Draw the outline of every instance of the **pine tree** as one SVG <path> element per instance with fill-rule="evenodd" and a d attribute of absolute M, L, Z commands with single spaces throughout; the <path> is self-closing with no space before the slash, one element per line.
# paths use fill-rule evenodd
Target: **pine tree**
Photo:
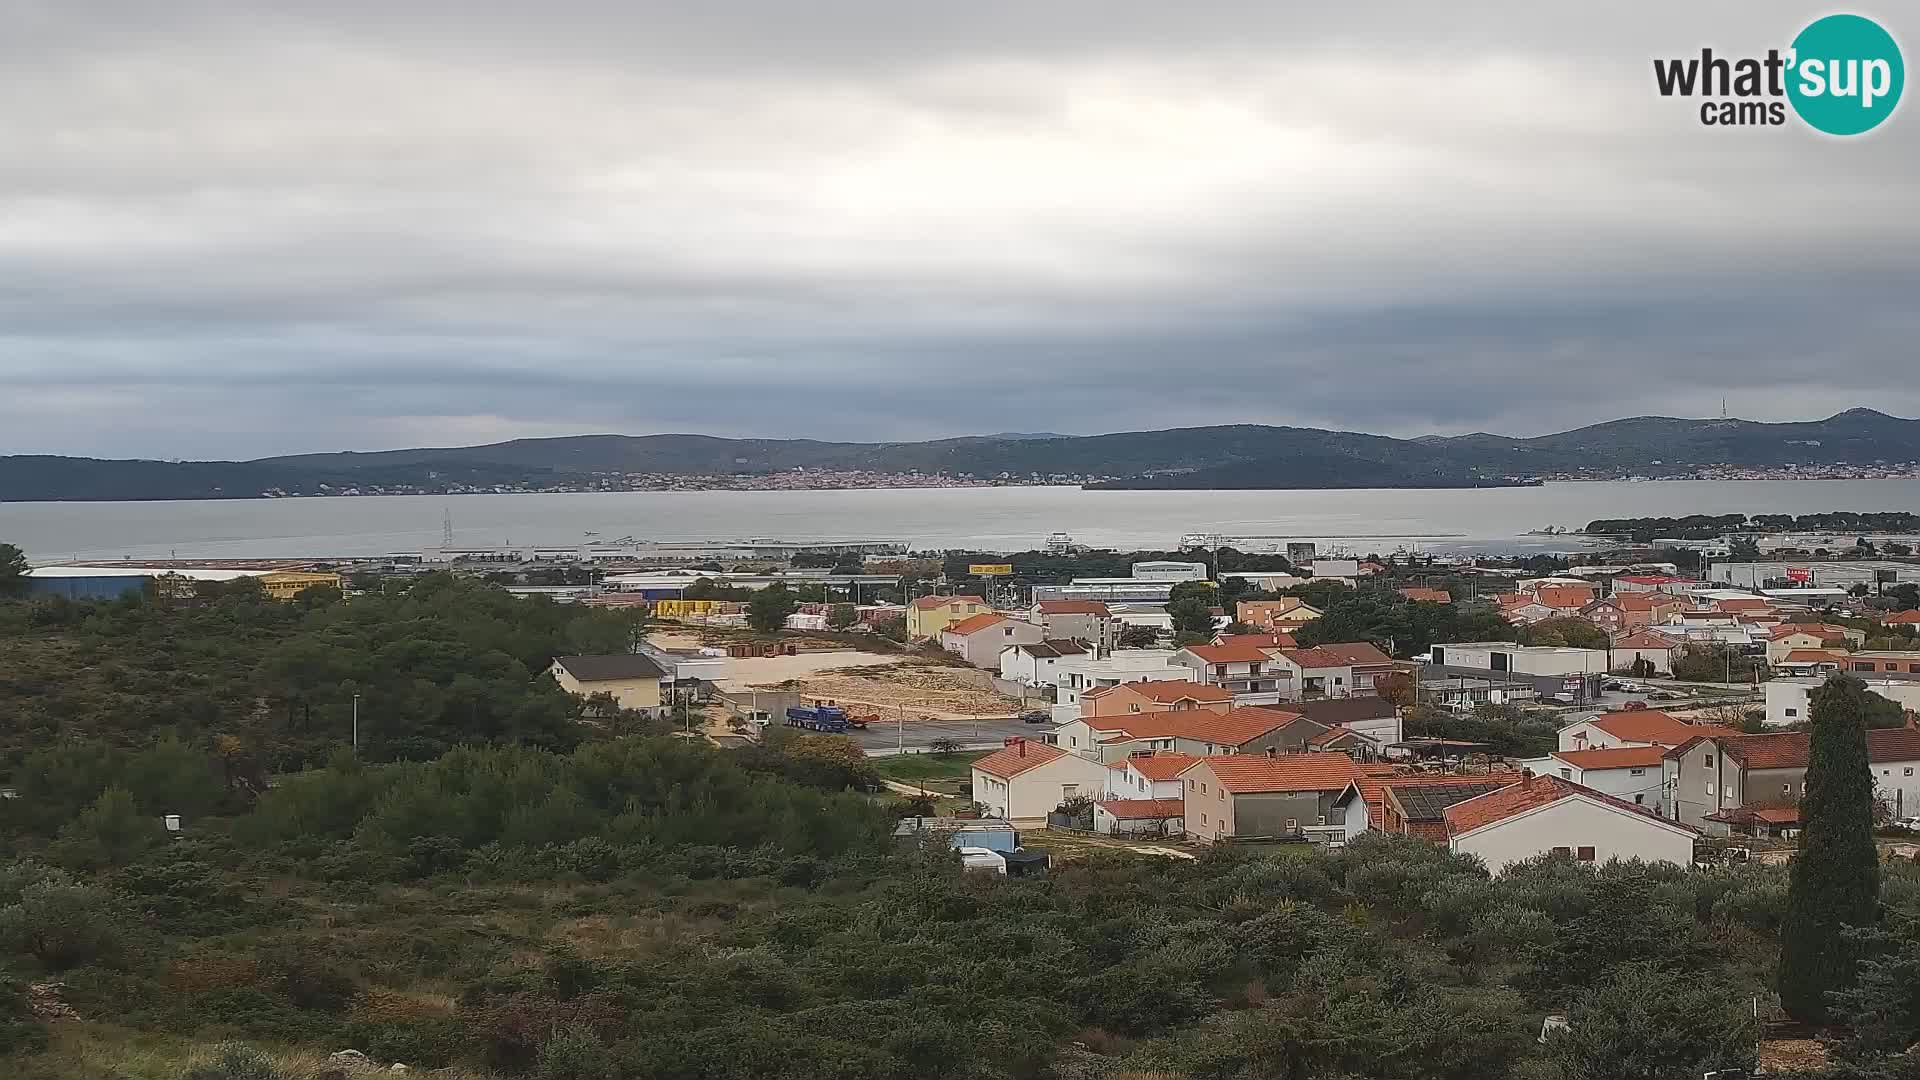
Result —
<path fill-rule="evenodd" d="M 1815 1024 L 1826 1022 L 1828 993 L 1849 988 L 1854 978 L 1858 950 L 1842 935 L 1842 926 L 1871 926 L 1878 918 L 1878 857 L 1872 834 L 1873 786 L 1865 733 L 1869 704 L 1864 683 L 1852 676 L 1836 675 L 1812 695 L 1810 756 L 1801 808 L 1802 844 L 1792 867 L 1788 906 L 1781 933 L 1781 951 L 1777 980 L 1783 1008 L 1796 1019 Z"/>

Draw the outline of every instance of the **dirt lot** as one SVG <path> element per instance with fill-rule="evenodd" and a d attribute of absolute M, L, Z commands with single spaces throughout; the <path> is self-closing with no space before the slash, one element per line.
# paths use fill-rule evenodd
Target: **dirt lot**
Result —
<path fill-rule="evenodd" d="M 961 719 L 973 717 L 1005 717 L 1017 714 L 1020 702 L 979 685 L 978 676 L 949 667 L 888 659 L 886 664 L 793 677 L 781 682 L 764 681 L 753 684 L 759 688 L 797 690 L 805 695 L 832 699 L 855 710 L 866 706 L 886 720 L 907 719 Z"/>

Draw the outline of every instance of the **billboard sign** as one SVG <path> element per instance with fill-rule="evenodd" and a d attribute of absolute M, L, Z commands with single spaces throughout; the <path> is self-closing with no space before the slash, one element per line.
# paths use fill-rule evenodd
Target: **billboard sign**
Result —
<path fill-rule="evenodd" d="M 1785 572 L 1787 579 L 1793 582 L 1803 584 L 1810 580 L 1811 572 L 1809 568 L 1803 567 L 1788 567 Z"/>
<path fill-rule="evenodd" d="M 999 576 L 1008 576 L 1012 574 L 1013 569 L 1011 564 L 970 564 L 969 573 L 974 576 L 984 577 Z"/>

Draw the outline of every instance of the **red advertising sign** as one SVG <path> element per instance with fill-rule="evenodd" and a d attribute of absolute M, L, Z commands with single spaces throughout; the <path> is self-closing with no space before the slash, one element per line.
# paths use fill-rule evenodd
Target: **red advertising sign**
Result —
<path fill-rule="evenodd" d="M 1786 571 L 1786 577 L 1791 581 L 1799 583 L 1806 583 L 1810 578 L 1810 569 L 1802 567 L 1789 567 Z"/>

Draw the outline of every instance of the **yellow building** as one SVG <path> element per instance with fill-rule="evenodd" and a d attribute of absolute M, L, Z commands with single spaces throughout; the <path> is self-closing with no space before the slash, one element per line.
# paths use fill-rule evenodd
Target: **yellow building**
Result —
<path fill-rule="evenodd" d="M 638 711 L 651 715 L 661 707 L 660 682 L 666 673 L 650 658 L 636 653 L 591 656 L 571 656 L 555 658 L 550 669 L 560 687 L 567 692 L 586 698 L 601 694 L 609 694 L 621 708 Z"/>
<path fill-rule="evenodd" d="M 343 585 L 340 574 L 326 572 L 277 571 L 260 576 L 258 580 L 269 597 L 276 600 L 292 600 L 305 589 L 316 587 L 327 587 L 338 589 Z"/>
<path fill-rule="evenodd" d="M 737 611 L 742 606 L 735 602 L 716 600 L 704 600 L 672 599 L 655 600 L 652 605 L 652 615 L 663 618 L 700 617 Z"/>
<path fill-rule="evenodd" d="M 991 610 L 982 597 L 970 595 L 920 597 L 913 601 L 906 612 L 906 632 L 909 639 L 937 638 L 949 625 Z"/>

